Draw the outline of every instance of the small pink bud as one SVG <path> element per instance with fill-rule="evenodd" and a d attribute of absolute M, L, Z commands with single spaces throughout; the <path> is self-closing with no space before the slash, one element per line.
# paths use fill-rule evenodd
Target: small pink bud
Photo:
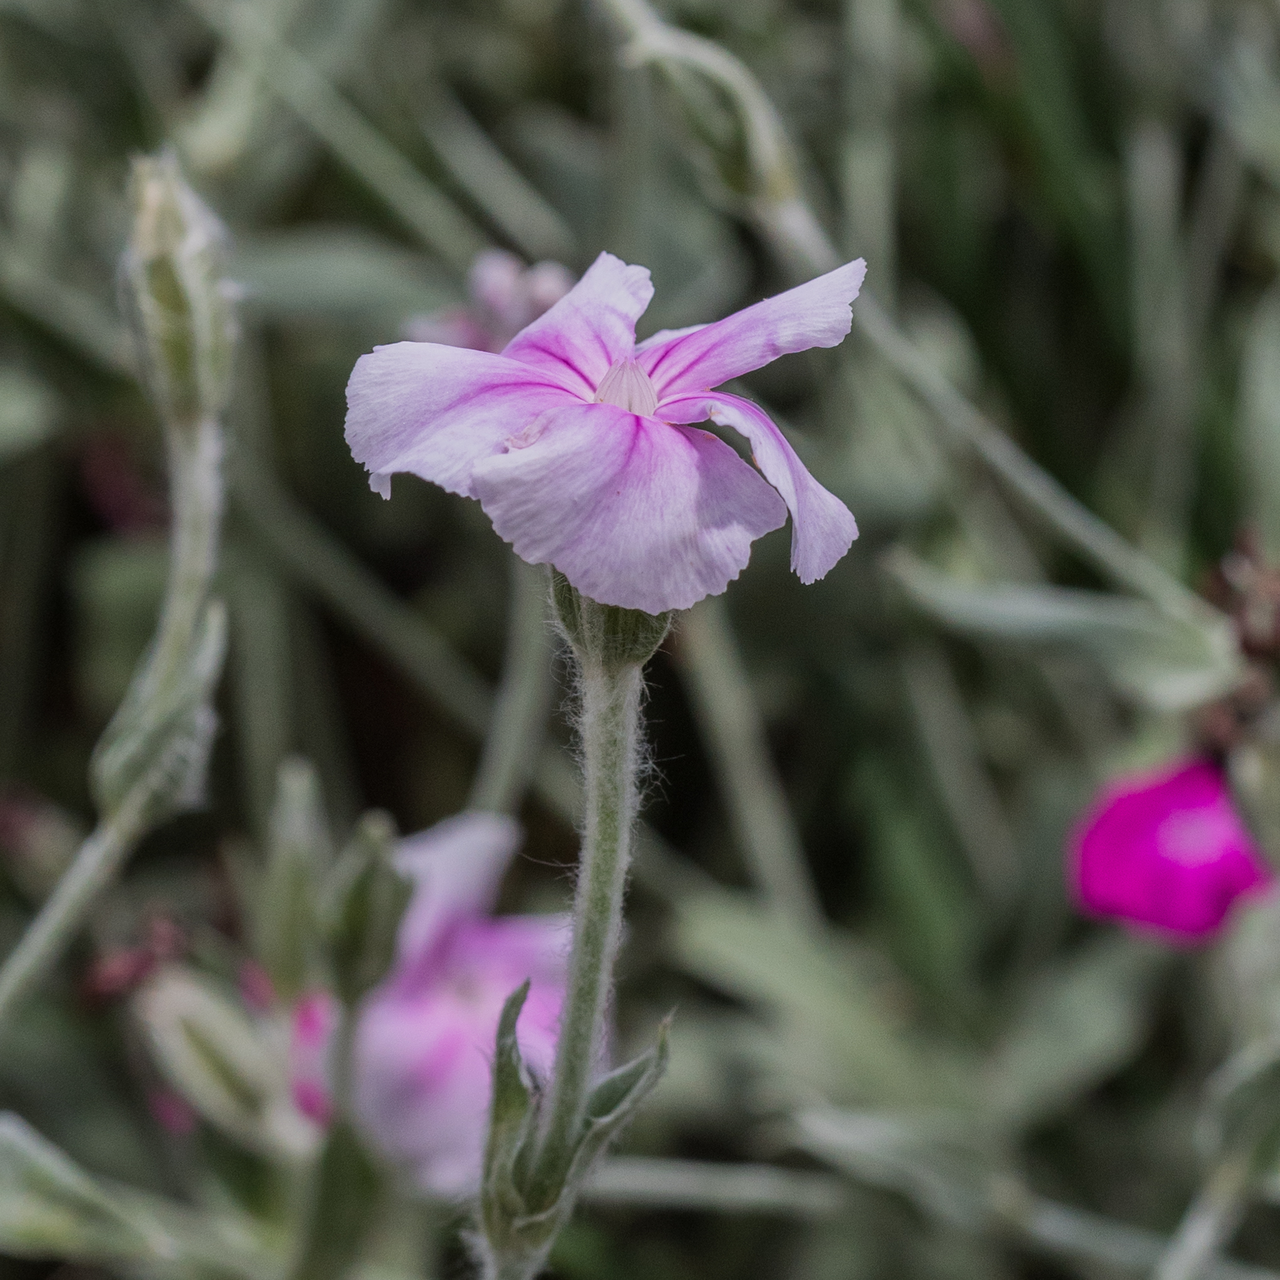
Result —
<path fill-rule="evenodd" d="M 197 1123 L 197 1114 L 191 1106 L 181 1095 L 170 1089 L 158 1088 L 150 1092 L 147 1100 L 151 1114 L 160 1126 L 175 1137 L 186 1137 L 194 1131 Z"/>
<path fill-rule="evenodd" d="M 332 1102 L 328 1091 L 322 1083 L 312 1079 L 298 1079 L 293 1081 L 291 1086 L 293 1102 L 298 1111 L 321 1127 L 327 1127 L 332 1120 Z"/>
<path fill-rule="evenodd" d="M 252 960 L 243 963 L 238 970 L 238 985 L 241 997 L 245 1005 L 254 1013 L 266 1013 L 276 1004 L 277 996 L 271 978 L 263 966 Z"/>
<path fill-rule="evenodd" d="M 1179 763 L 1155 773 L 1122 779 L 1104 789 L 1070 839 L 1070 869 L 1077 900 L 1087 912 L 1162 931 L 1172 941 L 1191 944 L 1209 940 L 1221 928 L 1236 899 L 1271 882 L 1273 876 L 1234 806 L 1219 769 L 1206 760 Z"/>

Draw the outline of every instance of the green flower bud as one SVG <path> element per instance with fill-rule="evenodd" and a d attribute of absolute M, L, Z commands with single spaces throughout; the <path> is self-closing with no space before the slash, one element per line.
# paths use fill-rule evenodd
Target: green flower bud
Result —
<path fill-rule="evenodd" d="M 133 170 L 134 231 L 122 260 L 122 285 L 132 315 L 144 376 L 166 425 L 179 428 L 220 415 L 227 403 L 236 329 L 231 287 L 222 275 L 225 234 L 220 222 L 184 181 L 175 157 L 167 152 L 157 157 L 137 157 Z"/>

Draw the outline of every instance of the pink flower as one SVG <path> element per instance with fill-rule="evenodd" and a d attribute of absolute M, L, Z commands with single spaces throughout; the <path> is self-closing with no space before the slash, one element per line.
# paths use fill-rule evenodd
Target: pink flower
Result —
<path fill-rule="evenodd" d="M 517 1028 L 521 1052 L 531 1070 L 545 1078 L 553 1063 L 571 934 L 567 917 L 524 916 L 489 918 L 502 875 L 519 842 L 519 828 L 510 818 L 468 812 L 401 843 L 396 864 L 414 881 L 415 891 L 400 928 L 394 971 L 360 1011 L 354 1050 L 354 1110 L 363 1130 L 388 1159 L 410 1167 L 422 1188 L 440 1196 L 464 1197 L 477 1191 L 488 1118 L 491 1067 L 499 1015 L 506 998 L 528 978 L 532 985 Z"/>
<path fill-rule="evenodd" d="M 319 1126 L 326 1126 L 332 1118 L 331 1073 L 331 1056 L 333 1041 L 340 1015 L 339 1003 L 328 991 L 318 989 L 307 993 L 298 1000 L 293 1009 L 289 1063 L 291 1096 L 296 1109 Z"/>
<path fill-rule="evenodd" d="M 499 353 L 515 335 L 562 298 L 573 287 L 573 276 L 558 262 L 544 261 L 526 269 L 518 257 L 500 250 L 488 250 L 478 254 L 467 277 L 472 306 L 437 312 L 410 320 L 404 327 L 405 337 L 415 340 Z"/>
<path fill-rule="evenodd" d="M 851 329 L 851 305 L 866 271 L 861 259 L 710 325 L 662 332 L 636 346 L 634 330 L 653 293 L 648 271 L 603 253 L 573 289 L 497 354 L 428 343 L 399 342 L 359 358 L 349 383 L 346 440 L 378 492 L 389 497 L 391 473 L 410 472 L 480 502 L 498 532 L 526 562 L 553 564 L 587 597 L 656 614 L 717 594 L 747 565 L 751 541 L 793 519 L 791 566 L 805 584 L 820 578 L 846 553 L 858 531 L 848 508 L 813 479 L 774 423 L 752 401 L 712 389 L 790 352 L 837 345 Z M 717 436 L 692 425 L 709 419 L 744 435 L 750 444 L 757 471 Z"/>
<path fill-rule="evenodd" d="M 1071 838 L 1072 875 L 1078 900 L 1088 912 L 1162 930 L 1185 942 L 1205 941 L 1219 929 L 1236 899 L 1273 879 L 1232 802 L 1219 769 L 1205 760 L 1180 763 L 1153 774 L 1126 778 L 1104 789 Z"/>

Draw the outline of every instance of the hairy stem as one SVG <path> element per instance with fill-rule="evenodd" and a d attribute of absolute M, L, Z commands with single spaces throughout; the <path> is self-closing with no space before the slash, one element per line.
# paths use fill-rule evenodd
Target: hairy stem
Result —
<path fill-rule="evenodd" d="M 535 1197 L 554 1196 L 568 1170 L 586 1110 L 592 1074 L 600 1058 L 605 1016 L 621 934 L 623 900 L 638 804 L 636 783 L 639 758 L 640 702 L 643 680 L 640 664 L 630 663 L 612 667 L 579 650 L 582 705 L 580 726 L 585 779 L 585 828 L 574 912 L 574 945 L 547 1120 L 533 1189 Z"/>

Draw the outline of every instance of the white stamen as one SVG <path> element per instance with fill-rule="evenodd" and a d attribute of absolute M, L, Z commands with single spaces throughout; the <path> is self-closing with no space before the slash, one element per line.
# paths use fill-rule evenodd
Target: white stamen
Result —
<path fill-rule="evenodd" d="M 595 402 L 613 405 L 631 413 L 650 417 L 657 408 L 658 398 L 653 383 L 647 374 L 634 359 L 626 358 L 612 365 L 602 380 L 596 392 Z"/>

